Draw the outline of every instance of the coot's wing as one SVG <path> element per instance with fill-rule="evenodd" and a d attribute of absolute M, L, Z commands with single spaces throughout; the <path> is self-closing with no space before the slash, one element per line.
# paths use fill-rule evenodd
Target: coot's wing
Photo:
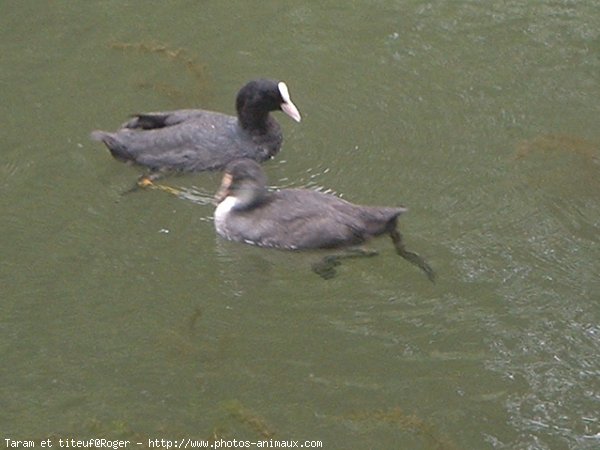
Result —
<path fill-rule="evenodd" d="M 246 156 L 244 146 L 236 140 L 231 129 L 235 127 L 235 118 L 229 122 L 224 120 L 220 121 L 194 121 L 190 120 L 180 124 L 152 130 L 133 130 L 125 129 L 118 132 L 118 137 L 125 143 L 132 158 L 139 164 L 153 168 L 168 168 L 172 170 L 189 171 L 218 169 L 237 156 Z M 209 117 L 215 119 L 214 115 Z"/>
<path fill-rule="evenodd" d="M 396 226 L 396 218 L 407 209 L 399 207 L 372 207 L 353 204 L 335 196 L 305 189 L 286 189 L 273 193 L 271 203 L 265 207 L 261 219 L 279 222 L 286 231 L 279 239 L 294 243 L 297 248 L 329 248 L 362 244 L 371 237 L 392 231 Z"/>
<path fill-rule="evenodd" d="M 186 109 L 184 110 L 180 110 L 164 112 L 154 112 L 137 114 L 133 115 L 131 119 L 123 124 L 120 128 L 139 129 L 144 129 L 146 130 L 162 128 L 176 125 L 189 120 L 200 119 L 215 114 L 211 112 L 197 109 Z"/>
<path fill-rule="evenodd" d="M 332 203 L 345 202 L 340 199 L 314 191 L 306 190 L 287 189 L 273 193 L 272 201 L 261 209 L 260 215 L 255 223 L 259 228 L 264 225 L 261 235 L 264 246 L 283 247 L 300 249 L 305 248 L 332 248 L 359 244 L 365 241 L 364 224 L 347 211 L 339 211 L 332 207 Z"/>
<path fill-rule="evenodd" d="M 333 248 L 356 245 L 363 243 L 366 239 L 363 230 L 356 224 L 343 220 L 339 217 L 325 216 L 321 214 L 310 217 L 302 217 L 289 224 L 287 228 L 288 234 L 291 239 L 296 242 L 298 248 Z"/>

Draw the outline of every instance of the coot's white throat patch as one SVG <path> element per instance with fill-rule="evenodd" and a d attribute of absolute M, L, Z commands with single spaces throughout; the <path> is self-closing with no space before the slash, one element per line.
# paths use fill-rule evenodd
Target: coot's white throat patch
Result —
<path fill-rule="evenodd" d="M 220 202 L 215 210 L 214 215 L 214 221 L 216 230 L 219 234 L 226 235 L 225 226 L 225 222 L 227 217 L 231 210 L 235 208 L 236 204 L 238 203 L 238 199 L 234 196 L 227 196 L 224 200 Z"/>

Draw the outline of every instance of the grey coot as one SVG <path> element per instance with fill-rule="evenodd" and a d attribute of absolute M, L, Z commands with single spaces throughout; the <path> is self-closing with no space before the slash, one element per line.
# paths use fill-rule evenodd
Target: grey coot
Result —
<path fill-rule="evenodd" d="M 434 281 L 435 275 L 430 266 L 418 255 L 405 249 L 401 236 L 397 228 L 397 218 L 407 210 L 402 207 L 378 207 L 355 205 L 333 195 L 306 189 L 284 189 L 272 192 L 267 189 L 267 179 L 261 167 L 253 160 L 241 159 L 232 162 L 226 166 L 221 186 L 215 197 L 217 206 L 214 215 L 215 228 L 218 234 L 226 239 L 260 246 L 296 250 L 305 249 L 349 247 L 362 244 L 370 238 L 385 234 L 390 234 L 398 254 L 424 270 L 430 280 Z M 336 266 L 340 262 L 329 257 L 329 262 Z"/>
<path fill-rule="evenodd" d="M 114 157 L 119 160 L 145 166 L 153 172 L 218 170 L 234 159 L 249 158 L 261 162 L 269 159 L 279 152 L 282 142 L 282 135 L 280 126 L 270 114 L 271 111 L 281 110 L 297 122 L 301 120 L 300 113 L 291 100 L 287 86 L 284 82 L 262 79 L 251 81 L 241 88 L 236 99 L 237 117 L 215 112 L 197 109 L 188 109 L 165 112 L 155 112 L 134 115 L 132 119 L 125 123 L 116 132 L 94 131 L 91 135 L 92 139 L 104 142 Z"/>

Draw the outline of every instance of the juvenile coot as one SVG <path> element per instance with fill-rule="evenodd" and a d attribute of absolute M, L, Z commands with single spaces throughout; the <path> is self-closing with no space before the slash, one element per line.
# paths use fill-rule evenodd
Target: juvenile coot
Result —
<path fill-rule="evenodd" d="M 104 142 L 115 159 L 145 166 L 154 172 L 219 170 L 234 159 L 249 158 L 261 162 L 270 158 L 279 152 L 282 142 L 281 127 L 269 113 L 280 109 L 298 123 L 301 119 L 300 113 L 291 100 L 287 86 L 283 81 L 278 82 L 264 79 L 249 81 L 239 92 L 236 99 L 237 117 L 215 112 L 196 109 L 188 109 L 165 112 L 137 114 L 116 132 L 94 131 L 91 135 L 92 139 Z"/>
<path fill-rule="evenodd" d="M 405 249 L 401 236 L 397 229 L 397 218 L 407 210 L 401 207 L 376 207 L 356 205 L 332 195 L 305 189 L 285 189 L 273 192 L 268 191 L 266 177 L 261 167 L 253 160 L 241 159 L 232 162 L 226 166 L 221 186 L 215 197 L 216 209 L 214 215 L 215 228 L 219 235 L 229 240 L 262 246 L 294 250 L 305 249 L 350 247 L 361 244 L 372 237 L 386 234 L 390 235 L 398 254 L 424 270 L 430 280 L 434 280 L 435 274 L 429 265 L 418 255 Z M 336 258 L 325 259 L 333 265 L 339 264 Z"/>

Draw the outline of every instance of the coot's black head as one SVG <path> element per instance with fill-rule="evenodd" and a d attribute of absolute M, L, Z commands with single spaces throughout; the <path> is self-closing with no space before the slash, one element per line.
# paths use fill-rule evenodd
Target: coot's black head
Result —
<path fill-rule="evenodd" d="M 226 166 L 221 185 L 215 197 L 215 203 L 217 204 L 229 197 L 235 197 L 236 201 L 236 209 L 244 209 L 255 205 L 263 201 L 268 194 L 267 187 L 267 178 L 261 167 L 256 161 L 249 159 L 239 159 L 233 161 Z"/>
<path fill-rule="evenodd" d="M 265 79 L 259 79 L 248 82 L 239 92 L 236 99 L 236 108 L 240 121 L 244 127 L 248 127 L 257 126 L 256 122 L 266 121 L 269 112 L 280 110 L 299 123 L 301 119 L 300 113 L 291 100 L 287 86 L 283 81 L 279 82 Z"/>

